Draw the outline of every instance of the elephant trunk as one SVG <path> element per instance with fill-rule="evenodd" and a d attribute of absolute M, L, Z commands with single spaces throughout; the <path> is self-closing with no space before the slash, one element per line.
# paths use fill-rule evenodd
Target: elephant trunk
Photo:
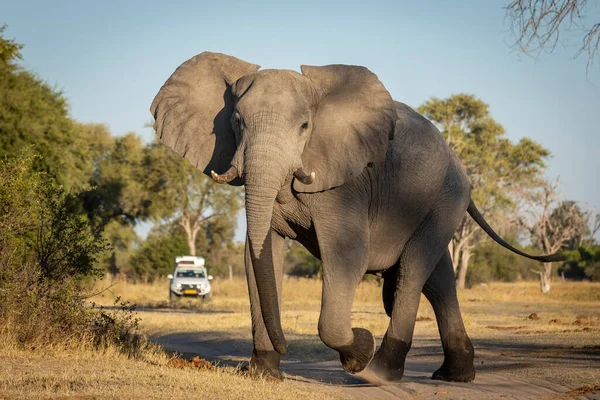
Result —
<path fill-rule="evenodd" d="M 278 190 L 255 186 L 246 185 L 246 206 L 248 237 L 248 241 L 260 302 L 262 316 L 268 335 L 275 350 L 282 355 L 286 352 L 287 345 L 281 327 L 278 293 L 272 255 L 270 232 L 273 205 Z"/>
<path fill-rule="evenodd" d="M 277 194 L 282 186 L 285 179 L 290 172 L 289 160 L 286 160 L 284 146 L 279 143 L 281 135 L 263 134 L 258 137 L 258 143 L 252 143 L 249 139 L 244 154 L 244 171 L 246 191 L 246 209 L 248 236 L 248 240 L 260 302 L 262 315 L 268 335 L 275 350 L 282 355 L 286 352 L 287 346 L 281 326 L 278 293 L 273 261 L 271 241 L 271 223 L 274 204 Z"/>

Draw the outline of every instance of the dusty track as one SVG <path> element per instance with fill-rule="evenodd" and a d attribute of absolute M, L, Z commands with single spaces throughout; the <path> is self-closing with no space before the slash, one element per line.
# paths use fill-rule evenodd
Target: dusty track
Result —
<path fill-rule="evenodd" d="M 571 374 L 600 368 L 600 349 L 559 349 L 520 343 L 509 339 L 505 341 L 475 341 L 477 377 L 473 383 L 465 384 L 434 381 L 430 379 L 431 373 L 441 365 L 442 357 L 441 346 L 434 340 L 416 338 L 408 357 L 405 376 L 400 383 L 377 386 L 343 371 L 335 353 L 311 338 L 290 339 L 290 347 L 296 350 L 282 360 L 282 368 L 287 378 L 315 384 L 335 385 L 351 397 L 358 399 L 402 399 L 407 398 L 482 399 L 577 398 L 600 399 L 600 393 L 588 393 L 587 397 L 567 396 L 561 395 L 575 388 L 555 383 L 563 381 L 555 378 L 564 373 Z M 247 361 L 252 349 L 251 340 L 234 338 L 226 332 L 212 331 L 184 333 L 157 336 L 152 339 L 170 350 L 182 353 L 186 356 L 198 354 L 207 359 L 234 366 Z M 303 347 L 313 354 L 319 353 L 319 361 L 309 361 L 302 355 Z M 588 382 L 595 385 L 600 382 Z"/>

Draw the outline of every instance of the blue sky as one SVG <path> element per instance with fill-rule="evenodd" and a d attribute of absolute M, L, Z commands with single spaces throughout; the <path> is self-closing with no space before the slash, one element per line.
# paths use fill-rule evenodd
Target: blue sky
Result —
<path fill-rule="evenodd" d="M 194 1 L 22 1 L 2 2 L 0 24 L 9 24 L 5 36 L 24 44 L 22 64 L 62 90 L 70 102 L 72 116 L 82 122 L 105 122 L 115 135 L 135 131 L 150 140 L 153 132 L 142 127 L 152 119 L 148 108 L 158 89 L 179 64 L 194 55 L 206 50 L 226 53 L 267 68 L 299 69 L 300 64 L 319 65 L 338 63 L 364 65 L 376 73 L 395 99 L 416 107 L 432 96 L 443 97 L 460 92 L 473 93 L 489 104 L 493 117 L 505 127 L 508 137 L 515 141 L 526 135 L 552 151 L 548 172 L 549 177 L 560 176 L 563 197 L 579 201 L 600 212 L 600 130 L 597 118 L 600 110 L 600 69 L 597 64 L 586 77 L 586 57 L 573 58 L 580 40 L 568 36 L 553 54 L 544 54 L 537 60 L 514 52 L 502 1 L 314 1 L 288 2 L 279 0 L 256 2 L 242 1 L 212 2 Z M 245 228 L 242 215 L 236 239 L 243 239 Z M 600 19 L 600 7 L 596 7 L 589 21 Z"/>

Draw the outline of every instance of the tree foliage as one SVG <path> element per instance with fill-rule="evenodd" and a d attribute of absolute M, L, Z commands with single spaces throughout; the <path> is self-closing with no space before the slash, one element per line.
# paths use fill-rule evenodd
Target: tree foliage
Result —
<path fill-rule="evenodd" d="M 320 261 L 313 256 L 302 246 L 296 242 L 289 241 L 285 254 L 284 265 L 284 272 L 290 276 L 311 278 L 320 277 L 322 272 L 322 265 Z"/>
<path fill-rule="evenodd" d="M 137 221 L 147 219 L 153 216 L 152 201 L 153 193 L 149 192 L 144 182 L 146 174 L 147 159 L 141 138 L 133 133 L 129 133 L 123 136 L 117 137 L 107 144 L 106 151 L 95 164 L 94 172 L 91 176 L 91 189 L 82 194 L 86 208 L 98 224 L 104 225 L 115 219 L 123 223 L 133 224 Z"/>
<path fill-rule="evenodd" d="M 99 254 L 106 248 L 99 231 L 94 230 L 81 207 L 77 197 L 60 186 L 48 179 L 46 175 L 35 171 L 33 166 L 38 157 L 26 151 L 16 157 L 0 159 L 0 228 L 0 255 L 12 256 L 17 268 L 20 261 L 33 262 L 39 272 L 39 279 L 49 279 L 57 282 L 66 277 L 81 277 L 99 275 L 100 271 L 95 268 L 95 263 Z M 8 265 L 4 268 L 11 270 Z"/>
<path fill-rule="evenodd" d="M 510 282 L 537 278 L 531 270 L 538 267 L 538 262 L 520 256 L 503 248 L 493 241 L 480 241 L 474 246 L 472 255 L 466 277 L 466 286 L 470 287 L 476 284 L 492 281 L 497 281 Z M 514 231 L 504 235 L 504 239 L 517 248 L 521 247 L 517 239 L 518 234 Z M 525 251 L 536 251 L 532 247 Z"/>
<path fill-rule="evenodd" d="M 577 279 L 588 279 L 592 281 L 600 281 L 600 245 L 596 244 L 586 246 L 581 246 L 577 249 L 565 252 L 569 257 L 566 263 L 559 268 L 559 272 L 563 273 L 566 278 Z"/>
<path fill-rule="evenodd" d="M 77 191 L 87 187 L 89 178 L 94 168 L 94 163 L 99 155 L 97 130 L 92 126 L 75 122 L 68 116 L 68 105 L 62 93 L 28 71 L 23 70 L 13 62 L 18 55 L 19 45 L 5 39 L 0 34 L 0 48 L 2 60 L 0 62 L 0 157 L 11 157 L 19 154 L 22 149 L 32 147 L 33 151 L 41 156 L 35 159 L 35 170 L 44 172 L 57 183 L 63 185 L 68 190 L 73 189 Z"/>
<path fill-rule="evenodd" d="M 232 241 L 236 224 L 237 214 L 242 206 L 242 189 L 233 186 L 217 184 L 183 158 L 166 147 L 157 142 L 147 147 L 148 161 L 147 166 L 144 171 L 144 178 L 149 192 L 156 194 L 156 198 L 152 205 L 155 215 L 163 219 L 173 222 L 181 228 L 186 236 L 190 254 L 195 256 L 198 248 L 204 254 L 210 254 L 214 263 L 219 263 L 219 250 Z"/>
<path fill-rule="evenodd" d="M 169 225 L 165 225 L 153 230 L 148 236 L 142 245 L 135 251 L 130 260 L 126 271 L 127 276 L 137 281 L 152 281 L 159 278 L 164 277 L 173 272 L 175 264 L 175 257 L 187 254 L 187 242 L 184 234 L 178 230 Z"/>
<path fill-rule="evenodd" d="M 522 198 L 522 212 L 518 221 L 521 227 L 529 233 L 532 242 L 541 251 L 547 254 L 551 254 L 563 249 L 573 250 L 581 245 L 590 232 L 589 224 L 591 213 L 584 213 L 577 202 L 571 201 L 560 201 L 558 195 L 558 180 L 552 181 L 541 181 L 539 185 L 524 191 Z"/>
<path fill-rule="evenodd" d="M 23 47 L 23 45 L 17 43 L 12 39 L 4 39 L 4 32 L 8 26 L 4 25 L 0 27 L 0 68 L 14 67 L 14 63 L 16 59 L 21 59 L 20 51 Z"/>

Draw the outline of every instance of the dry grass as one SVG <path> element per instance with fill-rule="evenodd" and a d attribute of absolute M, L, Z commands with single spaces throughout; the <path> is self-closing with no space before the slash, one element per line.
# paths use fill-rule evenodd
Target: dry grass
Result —
<path fill-rule="evenodd" d="M 219 368 L 208 371 L 199 371 L 187 369 L 177 369 L 167 366 L 167 356 L 155 358 L 153 363 L 133 361 L 113 352 L 102 352 L 74 351 L 49 354 L 16 353 L 0 355 L 0 398 L 21 399 L 57 398 L 90 399 L 165 399 L 187 399 L 192 398 L 215 399 L 320 399 L 324 398 L 339 399 L 344 397 L 324 387 L 317 387 L 295 382 L 287 381 L 276 383 L 244 377 L 232 368 Z"/>
<path fill-rule="evenodd" d="M 500 339 L 512 336 L 520 338 L 514 340 L 534 340 L 542 344 L 581 347 L 600 346 L 600 284 L 583 282 L 555 282 L 550 294 L 541 294 L 538 282 L 493 283 L 458 292 L 466 328 L 473 339 Z M 212 300 L 206 303 L 201 300 L 179 300 L 174 306 L 185 311 L 200 311 L 200 314 L 146 312 L 141 315 L 143 329 L 152 336 L 156 336 L 182 332 L 227 332 L 228 336 L 249 340 L 251 330 L 248 295 L 245 279 L 238 278 L 233 280 L 214 280 Z M 302 339 L 303 343 L 309 338 L 318 343 L 317 331 L 321 294 L 321 284 L 319 280 L 303 279 L 289 279 L 284 282 L 282 314 L 282 325 L 285 333 L 293 341 Z M 353 326 L 368 328 L 380 339 L 386 331 L 389 320 L 383 310 L 381 299 L 381 288 L 373 281 L 363 281 L 357 290 L 352 314 Z M 110 300 L 115 294 L 142 307 L 169 307 L 167 281 L 134 286 L 123 281 L 112 282 L 103 282 L 101 288 L 114 283 L 110 290 L 94 300 L 100 303 Z M 414 337 L 437 339 L 438 335 L 434 312 L 426 299 L 422 297 Z M 307 357 L 331 357 L 331 353 L 318 350 L 314 353 L 301 353 Z M 533 320 L 527 317 L 535 312 L 539 319 Z"/>
<path fill-rule="evenodd" d="M 223 367 L 202 371 L 172 368 L 167 365 L 170 356 L 159 348 L 147 349 L 141 360 L 132 360 L 111 346 L 101 351 L 92 351 L 87 343 L 76 343 L 51 345 L 47 344 L 40 348 L 23 349 L 12 345 L 10 340 L 0 340 L 0 398 L 67 398 L 88 399 L 155 398 L 189 399 L 193 398 L 221 399 L 225 398 L 248 399 L 343 399 L 344 395 L 324 386 L 316 386 L 294 381 L 286 381 L 279 383 L 248 377 L 231 367 Z M 189 308 L 219 309 L 227 312 L 209 314 L 214 321 L 198 320 L 198 324 L 181 323 L 188 320 L 180 314 L 160 313 L 144 313 L 142 327 L 146 333 L 153 334 L 181 331 L 184 324 L 187 329 L 205 327 L 211 324 L 239 331 L 240 337 L 246 334 L 249 326 L 249 318 L 240 318 L 240 314 L 248 314 L 248 300 L 244 282 L 240 280 L 232 282 L 220 282 L 215 285 L 219 294 L 215 302 L 183 301 L 178 304 L 182 309 Z M 121 296 L 122 301 L 129 301 L 151 307 L 165 306 L 168 298 L 165 283 L 155 284 L 131 285 L 124 281 L 118 281 L 110 289 L 89 300 L 110 307 L 114 302 L 115 296 Z M 96 289 L 100 291 L 107 288 L 100 282 Z"/>
<path fill-rule="evenodd" d="M 580 282 L 555 282 L 552 286 L 552 291 L 548 294 L 540 293 L 538 282 L 516 282 L 510 283 L 496 282 L 485 285 L 478 285 L 473 288 L 459 292 L 459 298 L 462 304 L 466 301 L 477 301 L 494 303 L 499 302 L 528 302 L 557 303 L 565 301 L 588 302 L 600 302 L 600 283 Z M 141 306 L 149 306 L 168 301 L 168 280 L 160 281 L 149 284 L 132 284 L 123 279 L 116 278 L 97 282 L 96 291 L 104 291 L 99 295 L 90 299 L 100 304 L 112 304 L 115 296 L 120 296 L 124 300 L 133 302 Z M 301 309 L 319 305 L 321 296 L 321 281 L 316 279 L 291 278 L 284 280 L 283 299 L 285 305 Z M 237 277 L 232 280 L 222 279 L 215 279 L 212 284 L 212 296 L 213 301 L 209 303 L 210 308 L 238 302 L 244 306 L 248 306 L 248 296 L 246 279 Z M 381 305 L 381 288 L 373 281 L 361 281 L 355 295 L 355 307 L 360 307 L 364 305 Z"/>

